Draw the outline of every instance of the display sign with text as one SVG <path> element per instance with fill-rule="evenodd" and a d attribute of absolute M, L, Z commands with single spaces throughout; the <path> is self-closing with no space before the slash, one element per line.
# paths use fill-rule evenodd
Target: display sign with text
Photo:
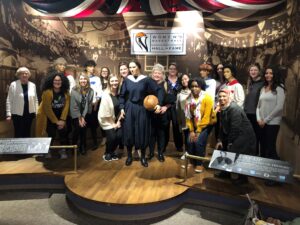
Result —
<path fill-rule="evenodd" d="M 50 145 L 51 139 L 52 138 L 8 138 L 4 139 L 0 139 L 0 154 L 39 154 L 48 153 Z"/>
<path fill-rule="evenodd" d="M 162 30 L 147 30 L 133 29 L 130 31 L 131 43 L 131 54 L 136 55 L 186 55 L 186 33 L 182 30 L 178 29 Z"/>
<path fill-rule="evenodd" d="M 291 166 L 288 162 L 284 161 L 265 158 L 254 156 L 239 154 L 217 150 L 214 150 L 209 166 L 211 168 L 244 175 L 256 177 L 282 182 L 292 182 L 292 173 L 293 171 Z"/>

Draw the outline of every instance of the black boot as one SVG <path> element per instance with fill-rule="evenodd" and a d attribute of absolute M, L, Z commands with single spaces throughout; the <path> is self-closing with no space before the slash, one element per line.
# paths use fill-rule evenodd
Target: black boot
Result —
<path fill-rule="evenodd" d="M 160 162 L 164 162 L 165 160 L 164 156 L 162 152 L 163 151 L 159 151 L 158 153 L 158 157 L 157 157 Z"/>
<path fill-rule="evenodd" d="M 130 148 L 131 149 L 127 149 L 127 158 L 125 164 L 126 166 L 130 166 L 131 165 L 133 160 L 132 155 L 132 149 Z"/>
<path fill-rule="evenodd" d="M 147 167 L 148 167 L 147 158 L 146 160 L 145 153 L 145 149 L 142 149 L 141 152 L 141 162 L 142 166 Z"/>
<path fill-rule="evenodd" d="M 81 146 L 80 146 L 79 150 L 82 155 L 86 155 L 86 149 L 84 145 L 83 145 Z"/>

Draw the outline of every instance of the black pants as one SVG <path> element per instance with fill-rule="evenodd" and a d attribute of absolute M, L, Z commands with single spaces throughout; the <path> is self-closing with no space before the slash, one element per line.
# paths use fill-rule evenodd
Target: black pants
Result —
<path fill-rule="evenodd" d="M 177 149 L 177 150 L 181 150 L 183 146 L 183 138 L 181 133 L 180 133 L 178 121 L 177 119 L 176 106 L 174 105 L 175 106 L 171 106 L 170 109 L 169 108 L 167 112 L 168 122 L 169 120 L 168 125 L 166 131 L 166 141 L 165 146 L 167 146 L 169 141 L 169 132 L 170 122 L 172 122 L 173 136 L 174 142 Z"/>
<path fill-rule="evenodd" d="M 156 141 L 157 143 L 157 149 L 159 154 L 160 154 L 164 151 L 166 144 L 166 131 L 165 133 L 166 128 L 168 125 L 161 120 L 157 115 L 156 118 L 152 118 L 151 125 L 151 133 L 149 145 L 149 149 L 150 153 L 154 153 L 155 145 Z"/>
<path fill-rule="evenodd" d="M 77 145 L 78 141 L 78 137 L 79 139 L 79 148 L 85 148 L 86 146 L 86 132 L 87 128 L 85 127 L 80 127 L 79 124 L 79 119 L 77 118 L 73 119 L 72 120 L 73 128 L 72 143 L 73 145 Z"/>
<path fill-rule="evenodd" d="M 97 128 L 99 127 L 98 116 L 98 111 L 94 111 L 94 108 L 91 114 L 87 114 L 86 119 L 88 125 L 86 125 L 90 128 L 91 132 L 91 135 L 93 140 L 93 144 L 95 145 L 99 144 L 97 142 Z"/>
<path fill-rule="evenodd" d="M 46 130 L 48 134 L 49 135 L 47 136 L 52 138 L 51 142 L 51 146 L 52 145 L 56 137 L 57 132 L 58 134 L 58 135 L 60 142 L 61 145 L 69 145 L 68 140 L 67 133 L 68 135 L 66 124 L 64 128 L 60 129 L 58 129 L 56 124 L 52 123 L 48 120 L 47 124 L 47 128 Z"/>
<path fill-rule="evenodd" d="M 261 146 L 260 144 L 261 150 L 261 157 L 263 157 L 273 159 L 279 159 L 279 157 L 276 150 L 276 145 L 277 137 L 280 127 L 280 125 L 268 125 L 266 124 L 261 130 L 261 135 L 262 133 L 261 140 Z"/>
<path fill-rule="evenodd" d="M 105 130 L 106 138 L 107 138 L 106 143 L 106 147 L 105 154 L 113 154 L 116 149 L 122 142 L 122 129 L 118 128 L 120 129 L 113 129 Z"/>
<path fill-rule="evenodd" d="M 184 139 L 185 151 L 188 151 L 188 143 L 189 133 L 189 129 L 187 128 L 188 129 L 184 129 L 182 130 L 184 135 Z"/>
<path fill-rule="evenodd" d="M 257 122 L 256 114 L 247 114 L 247 116 L 252 126 L 256 136 L 256 155 L 259 155 L 260 153 L 259 149 L 261 136 L 262 135 L 261 133 L 262 129 L 259 126 Z"/>
<path fill-rule="evenodd" d="M 16 115 L 12 115 L 12 117 L 14 128 L 14 137 L 17 138 L 26 138 L 31 136 L 31 128 L 32 122 L 35 116 L 34 114 L 30 114 L 22 116 Z"/>

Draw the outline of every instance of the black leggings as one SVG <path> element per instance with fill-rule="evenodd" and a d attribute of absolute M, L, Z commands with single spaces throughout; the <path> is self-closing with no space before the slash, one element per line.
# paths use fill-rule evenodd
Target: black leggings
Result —
<path fill-rule="evenodd" d="M 79 138 L 79 147 L 86 147 L 86 127 L 80 127 L 79 124 L 79 120 L 80 119 L 76 118 L 72 120 L 73 127 L 72 144 L 75 145 L 78 143 L 78 136 Z"/>
<path fill-rule="evenodd" d="M 122 129 L 118 128 L 120 129 L 113 129 L 105 130 L 106 138 L 107 138 L 106 143 L 106 147 L 105 154 L 113 154 L 116 149 L 122 142 L 121 143 L 122 137 Z"/>

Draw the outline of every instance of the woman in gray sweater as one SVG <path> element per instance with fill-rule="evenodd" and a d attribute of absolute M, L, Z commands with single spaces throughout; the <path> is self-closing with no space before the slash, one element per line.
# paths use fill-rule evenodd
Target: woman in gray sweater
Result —
<path fill-rule="evenodd" d="M 261 155 L 259 156 L 274 159 L 279 159 L 276 149 L 276 143 L 277 137 L 279 130 L 282 117 L 282 113 L 285 99 L 285 90 L 279 69 L 271 66 L 266 68 L 264 75 L 265 81 L 264 86 L 261 90 L 256 112 L 257 120 L 259 125 L 262 130 L 261 137 Z"/>
<path fill-rule="evenodd" d="M 71 93 L 70 110 L 70 114 L 72 118 L 73 127 L 74 127 L 73 131 L 72 144 L 77 144 L 78 140 L 79 135 L 79 152 L 84 155 L 86 152 L 86 134 L 87 120 L 87 116 L 91 116 L 93 104 L 95 101 L 94 92 L 90 85 L 89 77 L 85 74 L 81 74 L 78 78 L 76 86 L 72 89 Z"/>

